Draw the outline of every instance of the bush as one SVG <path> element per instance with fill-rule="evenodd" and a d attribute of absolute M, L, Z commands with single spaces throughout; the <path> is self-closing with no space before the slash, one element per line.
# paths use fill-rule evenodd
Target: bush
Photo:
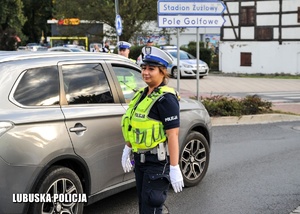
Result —
<path fill-rule="evenodd" d="M 243 107 L 243 111 L 242 111 L 244 115 L 255 114 L 257 114 L 268 113 L 272 111 L 271 106 L 272 108 L 272 104 L 271 102 L 263 101 L 261 99 L 258 95 L 255 95 L 251 96 L 246 96 L 243 100 L 242 98 L 241 103 Z"/>
<path fill-rule="evenodd" d="M 206 108 L 210 116 L 239 116 L 244 115 L 259 114 L 268 113 L 272 112 L 272 103 L 267 101 L 263 101 L 259 96 L 255 95 L 250 96 L 250 95 L 242 99 L 239 99 L 231 97 L 220 95 L 215 95 L 217 96 L 207 97 L 205 98 L 201 97 L 202 102 Z"/>
<path fill-rule="evenodd" d="M 136 60 L 137 60 L 137 59 L 141 53 L 141 51 L 144 46 L 131 46 L 130 51 L 129 58 Z"/>
<path fill-rule="evenodd" d="M 210 68 L 210 70 L 213 70 L 218 71 L 219 69 L 219 56 L 217 55 L 213 55 L 212 58 L 212 62 Z"/>

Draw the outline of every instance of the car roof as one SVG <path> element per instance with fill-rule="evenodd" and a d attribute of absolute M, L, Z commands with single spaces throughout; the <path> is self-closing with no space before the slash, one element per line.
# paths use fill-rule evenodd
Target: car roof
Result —
<path fill-rule="evenodd" d="M 54 52 L 49 51 L 43 52 L 17 51 L 0 51 L 0 63 L 11 61 L 25 60 L 30 59 L 52 58 L 58 58 L 60 61 L 65 60 L 77 60 L 92 59 L 113 60 L 128 62 L 129 62 L 136 65 L 133 61 L 127 58 L 117 54 L 109 53 L 102 53 L 96 52 L 98 53 L 90 52 Z"/>
<path fill-rule="evenodd" d="M 57 47 L 53 47 L 48 49 L 48 51 L 57 50 L 68 50 L 76 52 L 84 52 L 85 50 L 81 48 L 78 48 L 78 46 L 74 47 L 66 47 L 61 46 Z"/>

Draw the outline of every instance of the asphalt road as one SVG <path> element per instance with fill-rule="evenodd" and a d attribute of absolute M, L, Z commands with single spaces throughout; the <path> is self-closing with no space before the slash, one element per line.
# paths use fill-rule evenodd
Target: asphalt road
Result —
<path fill-rule="evenodd" d="M 264 124 L 229 126 L 217 126 L 213 127 L 213 143 L 210 164 L 206 177 L 198 186 L 190 188 L 185 188 L 182 193 L 176 194 L 171 190 L 169 196 L 166 202 L 166 206 L 171 214 L 196 214 L 200 213 L 207 214 L 288 214 L 298 206 L 300 202 L 300 170 L 299 166 L 300 160 L 300 121 L 296 122 L 285 122 Z M 137 213 L 137 202 L 135 190 L 134 188 L 103 200 L 84 209 L 84 214 L 94 214 L 99 213 L 104 214 Z"/>

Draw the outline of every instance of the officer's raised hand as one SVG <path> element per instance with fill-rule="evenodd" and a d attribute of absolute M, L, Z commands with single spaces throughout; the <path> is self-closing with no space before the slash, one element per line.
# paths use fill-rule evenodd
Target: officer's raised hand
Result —
<path fill-rule="evenodd" d="M 121 161 L 123 169 L 126 174 L 126 172 L 130 172 L 130 171 L 132 168 L 132 166 L 130 158 L 131 153 L 132 149 L 132 147 L 131 149 L 128 145 L 124 145 L 126 146 L 124 147 Z"/>
<path fill-rule="evenodd" d="M 170 174 L 171 183 L 175 193 L 181 192 L 183 187 L 184 187 L 184 184 L 182 175 L 179 165 L 174 166 L 170 165 L 170 172 L 169 176 Z"/>

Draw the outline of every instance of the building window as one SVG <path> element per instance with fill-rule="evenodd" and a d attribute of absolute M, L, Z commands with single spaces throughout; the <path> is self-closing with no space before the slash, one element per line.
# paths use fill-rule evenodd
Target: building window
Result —
<path fill-rule="evenodd" d="M 255 32 L 256 34 L 255 36 L 256 40 L 268 41 L 273 40 L 273 28 L 271 27 L 257 27 Z"/>
<path fill-rule="evenodd" d="M 251 66 L 252 64 L 252 53 L 246 52 L 241 52 L 241 59 L 240 57 L 241 61 L 241 66 Z"/>
<path fill-rule="evenodd" d="M 241 12 L 239 17 L 240 25 L 243 26 L 253 26 L 255 25 L 256 17 L 256 10 L 254 6 L 246 6 L 248 7 L 243 7 L 241 8 Z"/>

